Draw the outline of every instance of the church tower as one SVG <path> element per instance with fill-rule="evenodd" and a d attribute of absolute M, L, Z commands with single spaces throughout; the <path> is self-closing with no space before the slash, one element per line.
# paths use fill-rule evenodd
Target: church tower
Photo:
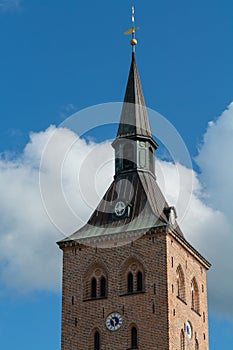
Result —
<path fill-rule="evenodd" d="M 136 61 L 135 50 L 136 42 L 134 21 L 133 26 L 128 32 L 132 35 L 132 58 L 118 132 L 112 145 L 115 151 L 115 175 L 112 183 L 86 225 L 69 237 L 57 243 L 63 252 L 62 323 L 62 350 L 127 350 L 131 349 L 152 350 L 208 350 L 208 319 L 206 273 L 210 266 L 207 260 L 193 247 L 188 243 L 177 223 L 175 208 L 168 205 L 157 183 L 155 173 L 155 153 L 158 146 L 152 135 Z"/>

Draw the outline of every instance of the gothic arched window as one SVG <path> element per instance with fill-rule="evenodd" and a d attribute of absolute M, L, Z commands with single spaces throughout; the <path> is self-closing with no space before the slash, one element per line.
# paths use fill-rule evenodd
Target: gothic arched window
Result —
<path fill-rule="evenodd" d="M 93 277 L 91 281 L 91 298 L 96 298 L 97 296 L 97 282 L 95 277 Z"/>
<path fill-rule="evenodd" d="M 145 288 L 145 270 L 143 264 L 135 257 L 129 257 L 124 263 L 121 269 L 120 270 L 120 276 L 119 276 L 121 281 L 120 288 L 120 292 L 122 295 L 129 294 L 144 292 Z"/>
<path fill-rule="evenodd" d="M 129 292 L 127 293 L 132 293 L 133 291 L 133 275 L 130 271 L 127 278 L 128 286 L 127 290 Z"/>
<path fill-rule="evenodd" d="M 138 334 L 137 329 L 135 326 L 131 328 L 131 348 L 133 349 L 137 349 L 138 347 Z"/>
<path fill-rule="evenodd" d="M 105 298 L 107 297 L 108 289 L 108 275 L 106 267 L 102 263 L 94 262 L 96 263 L 92 263 L 84 274 L 84 279 L 83 296 L 84 300 L 94 299 Z"/>
<path fill-rule="evenodd" d="M 103 275 L 100 280 L 100 297 L 106 297 L 106 279 Z"/>
<path fill-rule="evenodd" d="M 200 309 L 199 300 L 199 291 L 197 283 L 196 278 L 194 277 L 191 282 L 191 308 L 198 313 L 199 313 Z"/>
<path fill-rule="evenodd" d="M 100 334 L 97 330 L 94 334 L 94 350 L 100 350 Z"/>
<path fill-rule="evenodd" d="M 181 266 L 182 265 L 179 265 L 176 271 L 177 287 L 177 295 L 181 300 L 185 301 L 185 280 L 183 270 Z"/>
<path fill-rule="evenodd" d="M 185 350 L 185 335 L 183 329 L 182 329 L 180 333 L 180 350 Z"/>
<path fill-rule="evenodd" d="M 137 291 L 142 291 L 143 289 L 143 282 L 142 273 L 143 272 L 139 271 L 137 273 Z"/>

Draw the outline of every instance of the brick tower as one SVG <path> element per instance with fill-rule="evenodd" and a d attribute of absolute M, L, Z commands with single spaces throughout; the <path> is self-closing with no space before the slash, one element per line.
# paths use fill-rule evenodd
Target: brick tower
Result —
<path fill-rule="evenodd" d="M 208 350 L 208 321 L 206 272 L 211 265 L 186 240 L 176 221 L 175 208 L 169 206 L 159 188 L 155 176 L 154 155 L 158 146 L 152 135 L 137 67 L 134 49 L 136 42 L 133 30 L 132 47 L 132 59 L 117 136 L 112 145 L 115 151 L 115 175 L 112 183 L 86 225 L 69 237 L 57 243 L 63 251 L 62 333 L 62 350 L 125 350 L 130 349 L 155 350 Z"/>

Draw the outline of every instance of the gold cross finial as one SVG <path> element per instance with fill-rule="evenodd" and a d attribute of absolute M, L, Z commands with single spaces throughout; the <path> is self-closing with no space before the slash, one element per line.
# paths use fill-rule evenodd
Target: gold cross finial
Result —
<path fill-rule="evenodd" d="M 132 39 L 131 39 L 130 43 L 132 46 L 133 53 L 135 50 L 135 46 L 137 45 L 137 41 L 135 37 L 135 32 L 140 28 L 136 27 L 135 26 L 135 16 L 134 18 L 135 9 L 133 5 L 132 8 L 132 18 L 131 16 L 132 22 L 132 27 L 123 33 L 126 35 L 130 35 L 130 34 L 132 35 Z"/>

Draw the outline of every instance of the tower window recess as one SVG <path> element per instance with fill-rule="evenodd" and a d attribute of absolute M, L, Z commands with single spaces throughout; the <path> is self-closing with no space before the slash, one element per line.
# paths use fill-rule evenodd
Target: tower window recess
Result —
<path fill-rule="evenodd" d="M 142 263 L 135 258 L 133 257 L 128 259 L 127 259 L 121 271 L 121 291 L 123 295 L 127 294 L 131 294 L 144 292 L 145 288 L 145 272 Z"/>
<path fill-rule="evenodd" d="M 93 277 L 91 281 L 91 298 L 96 298 L 97 296 L 97 282 L 95 277 Z"/>
<path fill-rule="evenodd" d="M 143 289 L 142 273 L 143 272 L 139 271 L 137 273 L 137 291 L 140 291 L 140 293 Z"/>
<path fill-rule="evenodd" d="M 185 350 L 185 335 L 183 329 L 182 329 L 180 333 L 180 350 Z"/>
<path fill-rule="evenodd" d="M 100 284 L 100 297 L 106 297 L 106 279 L 105 277 L 101 277 Z"/>
<path fill-rule="evenodd" d="M 102 264 L 96 263 L 91 265 L 87 271 L 85 271 L 83 294 L 84 300 L 97 299 L 101 298 L 105 298 L 107 297 L 108 285 L 107 280 L 108 282 L 108 276 L 106 268 Z"/>
<path fill-rule="evenodd" d="M 179 265 L 176 271 L 177 288 L 177 297 L 184 301 L 185 301 L 185 280 L 183 270 L 181 266 L 182 265 Z"/>
<path fill-rule="evenodd" d="M 152 307 L 152 311 L 154 315 L 155 312 L 155 304 L 153 302 Z"/>
<path fill-rule="evenodd" d="M 196 311 L 198 313 L 200 312 L 199 295 L 198 284 L 197 286 L 196 278 L 194 277 L 191 282 L 191 306 L 192 310 Z"/>
<path fill-rule="evenodd" d="M 128 275 L 128 282 L 127 280 L 128 284 L 128 293 L 133 293 L 133 274 L 130 272 Z"/>
<path fill-rule="evenodd" d="M 195 350 L 199 350 L 199 344 L 197 338 L 195 341 Z"/>
<path fill-rule="evenodd" d="M 131 332 L 131 349 L 137 349 L 138 347 L 138 334 L 137 329 L 136 327 L 132 327 Z"/>
<path fill-rule="evenodd" d="M 100 350 L 100 334 L 97 330 L 94 334 L 94 350 Z"/>
<path fill-rule="evenodd" d="M 136 274 L 136 276 L 134 276 L 132 272 L 130 272 L 128 273 L 127 282 L 127 292 L 129 293 L 138 292 L 142 292 L 143 290 L 143 275 L 141 271 L 138 271 Z M 134 277 L 137 277 L 136 278 L 136 290 L 135 288 L 134 281 Z"/>

